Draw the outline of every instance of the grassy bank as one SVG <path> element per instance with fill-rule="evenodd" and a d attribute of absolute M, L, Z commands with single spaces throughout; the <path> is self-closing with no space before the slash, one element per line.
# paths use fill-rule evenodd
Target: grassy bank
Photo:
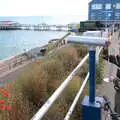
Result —
<path fill-rule="evenodd" d="M 49 43 L 47 47 L 47 52 L 51 51 L 51 50 L 56 48 L 57 47 L 64 41 L 67 36 L 71 34 L 69 31 L 68 33 L 63 36 L 62 38 L 54 40 L 54 42 Z"/>
<path fill-rule="evenodd" d="M 58 87 L 66 78 L 70 73 L 77 65 L 86 54 L 88 50 L 84 47 L 80 45 L 76 44 L 73 45 L 67 45 L 63 48 L 54 50 L 52 53 L 44 57 L 39 60 L 34 61 L 32 64 L 28 65 L 20 77 L 14 82 L 9 85 L 4 87 L 5 90 L 9 91 L 10 95 L 8 95 L 6 99 L 1 96 L 0 95 L 1 99 L 5 99 L 7 104 L 11 106 L 11 110 L 5 110 L 1 111 L 1 119 L 4 120 L 30 120 L 30 119 L 36 112 L 45 102 Z M 62 120 L 64 117 L 75 96 L 76 93 L 80 87 L 87 73 L 88 62 L 85 65 L 69 84 L 68 86 L 57 100 L 48 113 L 45 115 L 44 120 Z M 81 115 L 80 112 L 81 114 L 80 101 L 77 106 L 71 119 L 72 120 L 80 119 Z M 80 99 L 81 100 L 85 94 L 87 94 L 88 90 L 87 87 L 86 87 Z"/>

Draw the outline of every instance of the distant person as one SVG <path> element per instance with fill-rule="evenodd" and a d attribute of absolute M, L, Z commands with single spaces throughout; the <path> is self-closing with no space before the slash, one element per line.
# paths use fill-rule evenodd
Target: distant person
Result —
<path fill-rule="evenodd" d="M 118 32 L 118 39 L 120 39 L 120 29 Z"/>
<path fill-rule="evenodd" d="M 113 81 L 115 92 L 116 90 L 115 97 L 115 104 L 114 111 L 119 114 L 120 114 L 120 44 L 119 46 L 119 54 L 115 55 L 109 55 L 108 52 L 108 46 L 105 46 L 103 49 L 103 57 L 105 60 L 109 60 L 109 62 L 110 62 L 117 66 L 117 70 L 116 77 L 111 81 Z"/>
<path fill-rule="evenodd" d="M 46 48 L 41 48 L 40 52 L 43 57 L 46 53 Z"/>

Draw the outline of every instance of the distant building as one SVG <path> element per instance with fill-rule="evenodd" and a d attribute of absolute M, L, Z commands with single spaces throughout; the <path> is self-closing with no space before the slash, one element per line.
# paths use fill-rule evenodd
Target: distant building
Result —
<path fill-rule="evenodd" d="M 109 23 L 115 22 L 119 22 L 120 20 L 120 0 L 91 0 L 93 1 L 89 2 L 89 10 L 88 19 L 91 20 L 95 20 L 107 22 L 106 21 Z"/>
<path fill-rule="evenodd" d="M 19 24 L 17 22 L 13 21 L 0 21 L 0 25 L 12 25 Z"/>
<path fill-rule="evenodd" d="M 21 24 L 18 23 L 14 21 L 0 21 L 0 30 L 17 30 L 21 29 Z"/>
<path fill-rule="evenodd" d="M 68 24 L 68 26 L 70 29 L 70 31 L 74 32 L 78 32 L 77 23 L 72 23 Z"/>

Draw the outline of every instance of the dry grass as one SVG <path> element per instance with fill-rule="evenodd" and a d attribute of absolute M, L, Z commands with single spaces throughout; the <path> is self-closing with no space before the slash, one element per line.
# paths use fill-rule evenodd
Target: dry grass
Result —
<path fill-rule="evenodd" d="M 87 53 L 88 51 L 87 47 L 84 46 L 80 44 L 75 43 L 77 44 L 74 44 L 72 45 L 76 50 L 79 58 L 83 58 Z"/>
<path fill-rule="evenodd" d="M 75 48 L 71 46 L 66 47 L 63 48 L 59 51 L 58 51 L 56 55 L 58 60 L 59 61 L 63 64 L 64 68 L 65 73 L 66 72 L 69 71 L 69 72 L 74 69 L 74 68 L 78 63 L 79 60 L 77 52 Z"/>
<path fill-rule="evenodd" d="M 24 75 L 20 77 L 18 81 L 19 81 L 17 88 L 19 88 L 20 92 L 22 92 L 23 96 L 25 97 L 35 105 L 40 107 L 44 102 L 45 99 L 47 95 L 46 90 L 47 92 L 47 78 L 46 74 L 40 67 L 37 66 L 33 68 L 32 66 L 30 71 L 29 69 L 29 72 L 25 72 L 25 74 Z"/>
<path fill-rule="evenodd" d="M 55 60 L 52 59 L 48 61 L 47 60 L 45 64 L 41 65 L 42 70 L 45 71 L 47 79 L 47 83 L 46 84 L 47 87 L 47 91 L 50 95 L 50 93 L 54 93 L 52 92 L 56 90 L 56 88 L 60 85 L 63 75 L 64 77 L 63 67 L 61 63 Z"/>
<path fill-rule="evenodd" d="M 16 94 L 18 95 L 12 95 L 8 98 L 8 102 L 11 107 L 11 108 L 10 110 L 6 110 L 2 111 L 1 118 L 1 120 L 30 120 L 31 116 L 32 118 L 33 112 L 34 111 L 35 113 L 35 108 L 33 106 L 28 100 L 24 99 L 24 96 L 22 94 L 18 93 Z"/>
<path fill-rule="evenodd" d="M 81 85 L 82 81 L 82 78 L 81 80 L 79 76 L 75 76 L 69 84 L 65 90 L 63 94 L 64 98 L 67 103 L 71 103 L 73 100 L 75 96 Z"/>
<path fill-rule="evenodd" d="M 10 97 L 8 101 L 15 106 L 14 111 L 6 112 L 2 112 L 2 117 L 4 117 L 4 119 L 2 120 L 27 120 L 31 118 L 35 112 L 36 111 L 40 108 L 47 99 L 55 90 L 68 75 L 76 66 L 80 60 L 80 58 L 86 55 L 87 51 L 84 46 L 82 49 L 80 46 L 76 45 L 74 46 L 68 46 L 57 50 L 50 55 L 34 62 L 25 70 L 23 75 L 14 83 L 14 87 L 12 88 L 11 89 L 12 93 L 16 93 L 16 95 L 14 94 Z M 81 85 L 82 79 L 85 79 L 84 78 L 86 74 L 86 69 L 87 63 L 84 68 L 83 66 L 82 72 L 78 72 L 80 73 L 71 81 L 69 85 L 65 90 L 63 94 L 58 99 L 47 114 L 44 119 L 47 120 L 59 120 L 63 119 L 76 93 Z M 80 102 L 77 108 L 76 106 L 75 114 L 72 118 L 72 120 L 79 119 L 80 115 Z M 86 88 L 83 94 L 88 94 Z"/>

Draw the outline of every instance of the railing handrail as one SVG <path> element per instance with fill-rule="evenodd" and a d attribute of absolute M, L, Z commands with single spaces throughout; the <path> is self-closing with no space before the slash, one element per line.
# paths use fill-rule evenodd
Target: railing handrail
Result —
<path fill-rule="evenodd" d="M 86 84 L 89 77 L 89 71 L 84 81 L 83 82 L 83 83 L 75 97 L 74 101 L 73 102 L 66 115 L 64 119 L 65 120 L 69 120 L 70 117 L 77 103 L 82 92 Z"/>
<path fill-rule="evenodd" d="M 68 84 L 77 73 L 82 66 L 86 61 L 88 58 L 89 54 L 87 54 L 81 61 L 77 66 L 70 74 L 61 85 L 57 89 L 45 103 L 32 118 L 31 120 L 41 120 L 45 114 L 49 109 L 58 97 L 63 91 Z M 83 89 L 85 86 L 87 82 L 89 75 L 89 73 L 88 73 L 83 83 L 76 96 L 72 104 L 72 105 L 69 110 L 64 119 L 64 120 L 68 120 L 70 118 L 70 114 L 71 115 L 78 100 L 83 90 Z M 100 47 L 98 53 L 98 57 L 102 49 L 102 47 Z"/>
<path fill-rule="evenodd" d="M 87 60 L 89 55 L 87 54 L 81 61 L 77 66 L 72 72 L 66 79 L 52 95 L 46 102 L 38 111 L 32 118 L 31 120 L 38 120 L 42 119 L 42 118 L 44 115 L 55 101 L 62 92 L 64 89 L 76 74 L 82 66 L 86 61 Z"/>

